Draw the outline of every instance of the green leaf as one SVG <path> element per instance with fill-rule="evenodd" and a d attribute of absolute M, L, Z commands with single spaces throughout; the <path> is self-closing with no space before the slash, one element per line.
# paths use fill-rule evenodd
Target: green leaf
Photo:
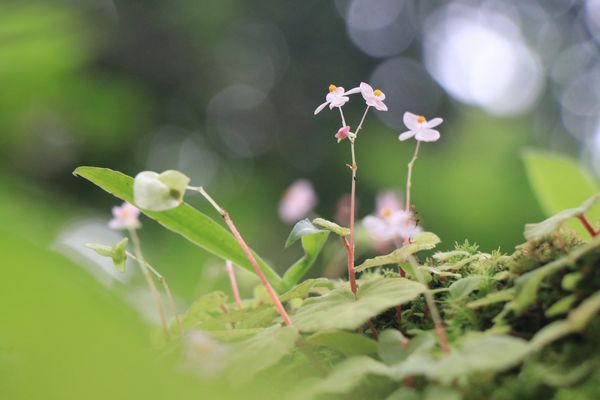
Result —
<path fill-rule="evenodd" d="M 162 212 L 155 212 L 140 210 L 147 216 L 155 220 L 168 229 L 179 234 L 194 244 L 225 260 L 229 259 L 234 263 L 254 273 L 254 269 L 237 242 L 228 231 L 209 217 L 184 202 L 177 208 Z M 133 179 L 125 174 L 105 168 L 89 167 L 80 167 L 73 171 L 74 175 L 83 177 L 106 191 L 123 200 L 133 204 Z M 281 278 L 259 257 L 255 254 L 258 264 L 271 284 L 279 291 L 281 290 Z"/>
<path fill-rule="evenodd" d="M 551 216 L 563 210 L 577 206 L 600 190 L 598 183 L 590 173 L 581 167 L 577 160 L 549 152 L 529 150 L 523 153 L 523 158 L 527 175 L 536 197 L 542 209 L 547 216 Z M 600 219 L 600 209 L 596 209 L 588 216 L 594 221 Z M 568 224 L 582 234 L 587 234 L 578 223 Z"/>
<path fill-rule="evenodd" d="M 413 242 L 398 249 L 389 254 L 368 259 L 356 268 L 356 272 L 361 272 L 367 269 L 384 265 L 393 264 L 398 264 L 406 259 L 413 254 L 420 251 L 433 249 L 440 241 L 439 237 L 432 233 L 428 232 L 422 232 L 415 236 Z"/>
<path fill-rule="evenodd" d="M 584 214 L 600 200 L 600 193 L 598 193 L 588 199 L 578 207 L 564 210 L 541 222 L 533 224 L 526 224 L 525 227 L 524 235 L 527 240 L 532 240 L 539 239 L 551 234 L 559 229 L 565 223 L 569 220 L 578 216 Z"/>
<path fill-rule="evenodd" d="M 293 229 L 286 243 L 286 247 L 293 243 L 300 237 L 305 255 L 291 266 L 285 273 L 282 279 L 282 289 L 288 290 L 301 280 L 312 266 L 316 260 L 326 242 L 329 235 L 329 231 L 315 228 L 307 219 L 297 223 Z"/>
<path fill-rule="evenodd" d="M 552 318 L 559 315 L 565 314 L 570 311 L 571 307 L 577 300 L 577 296 L 573 295 L 569 295 L 562 298 L 557 301 L 550 306 L 545 312 L 545 317 Z"/>
<path fill-rule="evenodd" d="M 308 219 L 303 219 L 295 224 L 286 241 L 285 246 L 286 248 L 290 246 L 298 240 L 303 237 L 307 235 L 313 235 L 326 232 L 328 231 L 320 228 L 312 224 Z"/>
<path fill-rule="evenodd" d="M 370 281 L 360 285 L 356 298 L 349 288 L 345 286 L 334 290 L 322 296 L 307 299 L 292 319 L 297 327 L 304 332 L 312 332 L 322 330 L 335 330 L 354 329 L 392 306 L 400 305 L 413 300 L 425 291 L 426 287 L 420 283 L 402 278 L 383 278 Z"/>
<path fill-rule="evenodd" d="M 558 271 L 568 266 L 572 265 L 581 257 L 590 251 L 600 246 L 600 236 L 597 236 L 587 243 L 578 247 L 563 257 L 541 267 L 531 271 L 521 276 L 515 281 L 516 293 L 515 299 L 506 306 L 510 308 L 518 315 L 525 311 L 527 307 L 534 303 L 536 299 L 538 289 L 541 283 L 545 278 Z"/>
<path fill-rule="evenodd" d="M 584 301 L 575 309 L 570 312 L 567 319 L 554 322 L 541 329 L 532 339 L 530 343 L 531 351 L 536 351 L 557 340 L 565 336 L 582 331 L 589 323 L 600 311 L 600 292 L 597 292 Z"/>
<path fill-rule="evenodd" d="M 333 283 L 329 279 L 325 278 L 316 278 L 314 279 L 308 279 L 297 285 L 281 295 L 279 298 L 281 302 L 288 301 L 297 298 L 302 298 L 308 294 L 313 289 L 317 287 L 320 288 L 326 288 L 330 289 L 333 288 Z"/>
<path fill-rule="evenodd" d="M 421 400 L 421 397 L 419 393 L 416 389 L 409 387 L 401 387 L 395 391 L 388 396 L 385 400 Z"/>
<path fill-rule="evenodd" d="M 255 374 L 276 364 L 285 356 L 291 353 L 295 346 L 295 343 L 299 335 L 298 331 L 294 326 L 282 327 L 277 325 L 263 330 L 258 334 L 235 345 L 234 358 L 232 362 L 231 376 L 234 381 L 240 383 L 248 381 Z"/>
<path fill-rule="evenodd" d="M 378 353 L 381 359 L 387 364 L 396 364 L 403 361 L 413 354 L 426 352 L 434 348 L 437 342 L 434 336 L 428 332 L 421 333 L 409 340 L 399 331 L 395 329 L 386 329 L 379 334 L 378 339 Z"/>
<path fill-rule="evenodd" d="M 345 331 L 321 331 L 310 336 L 305 340 L 312 345 L 319 346 L 323 346 L 335 350 L 348 357 L 360 355 L 371 355 L 376 353 L 378 347 L 377 342 L 362 334 Z"/>
<path fill-rule="evenodd" d="M 333 222 L 326 220 L 322 218 L 316 218 L 311 222 L 316 226 L 330 231 L 334 233 L 339 236 L 344 237 L 349 236 L 351 232 L 349 228 L 343 227 Z"/>
<path fill-rule="evenodd" d="M 474 291 L 479 289 L 485 281 L 485 277 L 481 276 L 473 275 L 458 280 L 452 283 L 449 288 L 449 293 L 451 300 L 459 300 L 464 298 Z"/>
<path fill-rule="evenodd" d="M 467 307 L 471 309 L 475 309 L 483 307 L 501 302 L 506 302 L 512 300 L 515 296 L 515 292 L 514 288 L 507 289 L 490 293 L 482 298 L 468 303 Z"/>

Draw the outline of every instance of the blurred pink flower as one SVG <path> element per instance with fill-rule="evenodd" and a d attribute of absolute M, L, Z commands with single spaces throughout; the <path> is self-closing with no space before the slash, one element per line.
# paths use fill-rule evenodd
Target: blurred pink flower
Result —
<path fill-rule="evenodd" d="M 386 111 L 388 110 L 387 106 L 383 102 L 386 97 L 382 91 L 378 89 L 374 90 L 370 85 L 362 81 L 359 87 L 350 90 L 345 94 L 361 93 L 368 106 L 374 107 L 379 111 Z"/>
<path fill-rule="evenodd" d="M 139 219 L 140 210 L 136 207 L 129 203 L 125 202 L 120 206 L 114 206 L 112 209 L 113 218 L 109 221 L 109 227 L 116 230 L 135 229 L 139 228 L 141 225 Z"/>
<path fill-rule="evenodd" d="M 417 141 L 432 142 L 437 141 L 440 137 L 439 131 L 431 129 L 438 126 L 443 122 L 443 118 L 434 118 L 428 122 L 425 117 L 408 112 L 405 112 L 403 119 L 404 123 L 409 130 L 399 135 L 399 140 L 403 141 L 413 137 L 414 136 Z"/>
<path fill-rule="evenodd" d="M 317 107 L 314 112 L 315 115 L 322 111 L 328 104 L 330 109 L 343 106 L 345 103 L 349 101 L 349 97 L 345 96 L 345 89 L 341 86 L 339 87 L 332 84 L 328 86 L 329 92 L 326 96 L 326 101 Z"/>
<path fill-rule="evenodd" d="M 422 230 L 422 229 L 414 223 L 412 213 L 406 211 L 401 208 L 401 204 L 394 192 L 390 191 L 379 193 L 376 200 L 376 211 L 374 215 L 370 215 L 364 218 L 363 225 L 374 241 L 379 242 L 389 242 L 407 238 L 411 238 Z"/>
<path fill-rule="evenodd" d="M 286 223 L 293 223 L 307 216 L 314 208 L 318 201 L 316 194 L 310 181 L 305 179 L 301 179 L 294 182 L 285 192 L 279 204 L 279 215 L 282 221 Z"/>
<path fill-rule="evenodd" d="M 337 138 L 338 143 L 342 141 L 344 139 L 348 138 L 348 137 L 350 133 L 350 126 L 344 126 L 339 129 L 335 135 L 336 140 Z"/>

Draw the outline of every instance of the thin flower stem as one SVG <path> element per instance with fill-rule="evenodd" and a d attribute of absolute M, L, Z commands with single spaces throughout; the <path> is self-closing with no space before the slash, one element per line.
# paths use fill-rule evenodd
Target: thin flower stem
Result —
<path fill-rule="evenodd" d="M 182 322 L 179 316 L 175 302 L 165 277 L 161 274 L 147 262 L 144 262 L 149 271 L 153 273 L 161 283 L 166 294 L 169 305 L 177 323 L 178 329 L 181 335 L 183 335 L 184 331 Z M 136 256 L 128 252 L 127 251 L 127 256 L 139 263 L 140 261 Z"/>
<path fill-rule="evenodd" d="M 363 114 L 360 122 L 355 132 L 354 131 L 355 135 L 358 135 L 358 133 L 361 129 L 369 109 L 370 109 L 370 106 L 367 106 Z"/>
<path fill-rule="evenodd" d="M 378 337 L 378 332 L 371 320 L 370 318 L 367 322 L 368 325 L 372 335 L 374 339 L 377 339 Z"/>
<path fill-rule="evenodd" d="M 412 158 L 408 165 L 408 170 L 406 186 L 406 200 L 405 211 L 409 213 L 411 206 L 410 202 L 411 200 L 411 196 L 412 176 L 412 172 L 414 164 L 417 159 L 420 146 L 420 141 L 418 141 Z"/>
<path fill-rule="evenodd" d="M 357 291 L 356 280 L 355 275 L 355 271 L 353 267 L 353 261 L 352 263 L 353 257 L 351 247 L 346 237 L 342 237 L 342 240 L 346 249 L 348 256 L 347 258 L 348 262 L 347 266 L 348 270 L 349 279 L 352 292 L 356 297 Z"/>
<path fill-rule="evenodd" d="M 150 291 L 155 299 L 162 327 L 166 338 L 169 339 L 170 336 L 168 326 L 166 320 L 165 313 L 161 298 L 155 285 L 142 253 L 139 237 L 135 229 L 128 229 L 134 246 L 134 251 L 136 255 L 138 263 L 143 273 Z"/>
<path fill-rule="evenodd" d="M 291 326 L 292 322 L 276 293 L 267 279 L 264 273 L 260 268 L 254 256 L 240 234 L 227 212 L 221 207 L 216 202 L 202 187 L 188 187 L 189 190 L 197 191 L 217 210 L 224 220 L 236 240 L 252 265 L 256 273 L 259 277 L 263 285 L 267 291 L 275 306 L 278 312 L 287 326 Z"/>
<path fill-rule="evenodd" d="M 344 127 L 347 126 L 346 123 L 344 115 L 342 108 L 343 107 L 337 107 L 339 110 L 342 122 L 342 126 Z"/>
<path fill-rule="evenodd" d="M 414 256 L 409 256 L 408 259 L 418 281 L 427 287 L 427 289 L 424 293 L 425 298 L 432 320 L 434 323 L 436 333 L 437 333 L 441 349 L 444 354 L 450 354 L 450 349 L 445 329 L 443 325 L 439 311 L 435 303 L 432 292 L 430 291 L 428 286 L 424 280 L 419 269 L 419 265 Z"/>
<path fill-rule="evenodd" d="M 598 232 L 596 232 L 592 226 L 589 221 L 584 214 L 580 214 L 579 216 L 578 214 L 578 218 L 582 224 L 592 237 L 593 237 L 597 236 Z"/>
<path fill-rule="evenodd" d="M 235 301 L 235 303 L 238 309 L 242 309 L 241 299 L 238 287 L 234 269 L 233 264 L 230 260 L 226 260 L 226 269 L 229 279 L 232 291 Z"/>

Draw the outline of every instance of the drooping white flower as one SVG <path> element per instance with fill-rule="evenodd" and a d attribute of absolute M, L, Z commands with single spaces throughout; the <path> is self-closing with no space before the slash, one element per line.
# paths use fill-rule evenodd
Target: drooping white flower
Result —
<path fill-rule="evenodd" d="M 181 172 L 173 170 L 169 170 L 160 174 L 150 171 L 146 171 L 138 173 L 134 180 L 134 200 L 136 205 L 141 208 L 152 211 L 163 211 L 178 207 L 182 203 L 184 194 L 187 189 L 190 179 Z"/>
<path fill-rule="evenodd" d="M 443 118 L 434 118 L 428 121 L 427 121 L 425 117 L 408 112 L 405 112 L 403 119 L 404 123 L 409 130 L 399 135 L 399 140 L 403 141 L 413 137 L 414 136 L 417 141 L 432 142 L 437 141 L 440 137 L 439 131 L 431 129 L 438 126 L 443 122 Z"/>
<path fill-rule="evenodd" d="M 222 344 L 203 332 L 198 330 L 192 330 L 184 336 L 184 350 L 186 362 L 186 369 L 193 371 L 202 378 L 213 378 L 220 374 L 224 370 L 228 363 L 232 354 L 230 348 Z"/>
<path fill-rule="evenodd" d="M 373 88 L 368 84 L 362 81 L 359 86 L 350 90 L 345 94 L 361 93 L 367 105 L 375 108 L 379 111 L 387 111 L 388 109 L 384 102 L 386 96 L 381 90 L 377 89 L 373 90 Z"/>
<path fill-rule="evenodd" d="M 388 191 L 378 195 L 376 202 L 376 212 L 364 218 L 363 225 L 374 241 L 381 242 L 388 242 L 412 237 L 421 231 L 421 228 L 414 222 L 412 213 L 406 211 L 401 208 L 401 204 L 398 200 L 394 192 Z"/>
<path fill-rule="evenodd" d="M 330 109 L 343 106 L 345 103 L 349 101 L 349 97 L 345 96 L 345 89 L 339 85 L 339 87 L 332 84 L 330 84 L 328 88 L 329 92 L 326 96 L 326 101 L 317 107 L 314 112 L 315 115 L 322 111 L 328 104 Z"/>
<path fill-rule="evenodd" d="M 139 216 L 140 210 L 136 207 L 125 201 L 121 206 L 113 206 L 112 211 L 113 218 L 109 222 L 109 226 L 111 229 L 120 230 L 136 229 L 140 227 Z"/>
<path fill-rule="evenodd" d="M 293 223 L 307 216 L 314 208 L 318 201 L 317 196 L 310 181 L 305 179 L 301 179 L 294 182 L 285 192 L 279 204 L 279 208 L 278 209 L 281 220 L 286 223 Z"/>

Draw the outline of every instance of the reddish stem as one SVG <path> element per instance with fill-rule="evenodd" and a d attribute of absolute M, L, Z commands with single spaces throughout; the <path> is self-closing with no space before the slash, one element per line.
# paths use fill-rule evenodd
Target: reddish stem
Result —
<path fill-rule="evenodd" d="M 232 291 L 235 301 L 235 303 L 238 309 L 242 308 L 240 295 L 235 274 L 235 273 L 232 262 L 230 260 L 226 260 L 226 269 L 229 279 Z"/>
<path fill-rule="evenodd" d="M 221 209 L 222 213 L 221 214 L 234 237 L 240 245 L 246 256 L 252 265 L 260 279 L 263 285 L 266 289 L 277 310 L 287 326 L 291 326 L 292 322 L 276 293 L 268 281 L 249 248 L 245 242 L 228 214 L 225 210 Z"/>
<path fill-rule="evenodd" d="M 356 297 L 357 291 L 356 280 L 355 276 L 355 272 L 353 264 L 353 252 L 352 247 L 346 238 L 347 237 L 342 237 L 342 240 L 347 251 L 348 255 L 347 259 L 348 265 L 347 264 L 349 278 L 351 289 Z"/>
<path fill-rule="evenodd" d="M 402 314 L 402 309 L 401 305 L 396 305 L 395 308 L 396 316 L 398 321 L 399 327 L 402 321 L 402 317 L 401 312 Z"/>
<path fill-rule="evenodd" d="M 578 218 L 582 224 L 586 229 L 592 237 L 593 237 L 597 236 L 598 232 L 596 232 L 584 214 L 580 214 L 579 216 L 578 214 Z"/>
<path fill-rule="evenodd" d="M 376 339 L 378 338 L 378 333 L 374 325 L 370 319 L 369 319 L 367 323 L 372 334 L 375 340 Z"/>

